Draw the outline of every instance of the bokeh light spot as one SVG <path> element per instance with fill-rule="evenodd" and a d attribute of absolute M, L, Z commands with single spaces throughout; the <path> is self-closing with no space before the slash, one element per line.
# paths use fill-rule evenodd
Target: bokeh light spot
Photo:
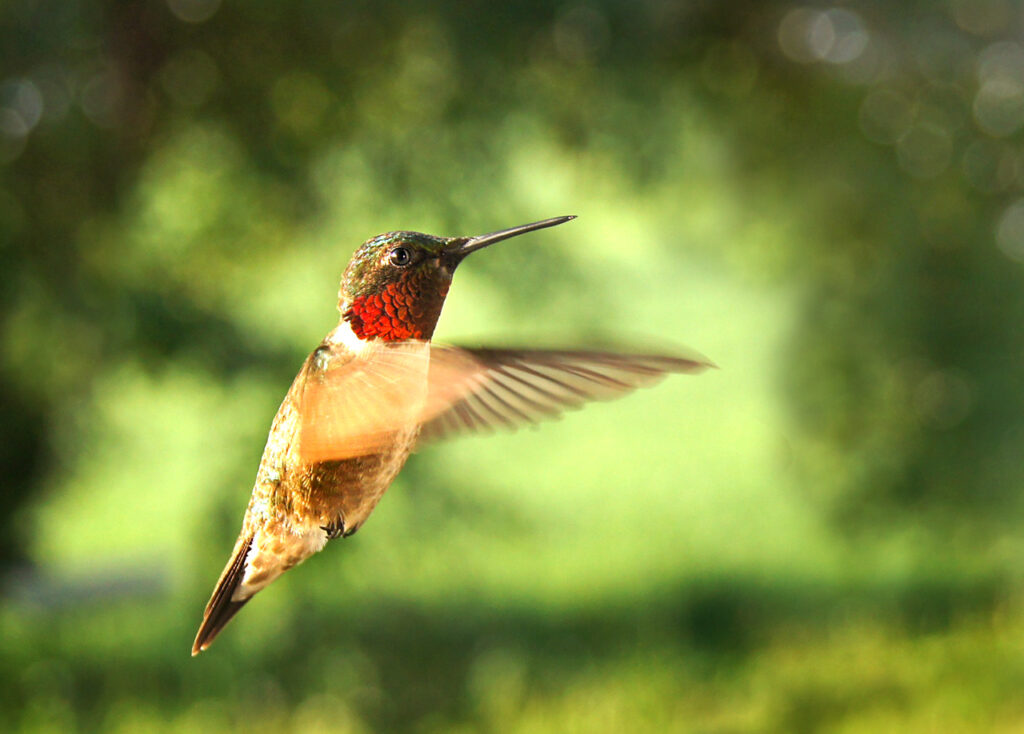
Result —
<path fill-rule="evenodd" d="M 991 194 L 1003 191 L 1013 184 L 1016 176 L 1017 162 L 1013 151 L 996 142 L 989 140 L 976 140 L 967 147 L 963 155 L 963 169 L 965 177 L 972 186 L 982 192 Z"/>
<path fill-rule="evenodd" d="M 787 57 L 798 62 L 808 63 L 821 59 L 820 50 L 835 41 L 829 26 L 819 25 L 818 21 L 823 14 L 821 11 L 809 8 L 795 8 L 785 15 L 779 26 L 778 37 L 780 48 Z"/>
<path fill-rule="evenodd" d="M 8 109 L 16 113 L 24 125 L 26 134 L 32 130 L 38 123 L 42 116 L 44 108 L 43 98 L 36 84 L 27 79 L 15 79 L 4 82 L 0 87 L 0 108 Z"/>
<path fill-rule="evenodd" d="M 104 128 L 114 127 L 116 121 L 117 113 L 121 100 L 122 90 L 114 72 L 102 72 L 92 77 L 83 87 L 80 98 L 80 103 L 83 111 L 89 120 L 99 127 Z"/>
<path fill-rule="evenodd" d="M 42 108 L 44 121 L 51 122 L 58 122 L 65 117 L 72 103 L 72 83 L 67 69 L 57 64 L 47 64 L 37 69 L 33 74 L 34 81 L 39 90 L 43 100 Z"/>
<path fill-rule="evenodd" d="M 0 107 L 0 163 L 10 162 L 18 157 L 23 150 L 28 132 L 28 128 L 16 111 Z"/>
<path fill-rule="evenodd" d="M 1019 262 L 1024 262 L 1024 199 L 1019 199 L 1006 209 L 997 226 L 997 244 L 1000 250 L 1010 258 Z"/>
<path fill-rule="evenodd" d="M 1013 19 L 1013 8 L 1010 0 L 954 0 L 951 4 L 954 19 L 958 26 L 964 30 L 975 35 L 982 36 L 992 35 L 1004 30 Z"/>
<path fill-rule="evenodd" d="M 977 64 L 977 77 L 980 84 L 995 79 L 1017 80 L 1024 76 L 1024 48 L 1018 43 L 1010 41 L 1001 41 L 988 46 L 978 55 Z"/>
<path fill-rule="evenodd" d="M 818 20 L 818 24 L 826 24 L 830 27 L 834 41 L 821 57 L 826 61 L 837 64 L 847 64 L 859 58 L 866 48 L 869 41 L 869 36 L 859 16 L 850 11 L 842 9 L 832 9 L 823 13 L 823 17 Z"/>
<path fill-rule="evenodd" d="M 933 124 L 917 124 L 897 141 L 897 152 L 900 164 L 912 176 L 923 179 L 933 178 L 943 172 L 949 165 L 953 151 L 951 134 L 943 128 Z"/>
<path fill-rule="evenodd" d="M 809 8 L 797 8 L 790 11 L 783 19 L 779 28 L 778 39 L 782 51 L 793 60 L 806 63 L 820 61 L 838 64 L 851 63 L 867 49 L 870 38 L 859 16 L 848 10 L 835 8 L 823 11 Z"/>
<path fill-rule="evenodd" d="M 27 136 L 40 120 L 44 109 L 43 98 L 37 86 L 29 79 L 12 79 L 0 84 L 0 163 L 10 162 L 18 157 L 24 148 Z"/>
<path fill-rule="evenodd" d="M 859 118 L 861 130 L 868 139 L 883 144 L 894 144 L 910 129 L 914 119 L 914 113 L 911 101 L 903 94 L 896 90 L 882 88 L 874 90 L 866 96 L 860 107 Z"/>
<path fill-rule="evenodd" d="M 171 12 L 182 21 L 193 23 L 201 23 L 212 17 L 219 8 L 222 0 L 167 0 Z"/>
<path fill-rule="evenodd" d="M 1013 79 L 1000 78 L 987 81 L 980 88 L 975 98 L 973 109 L 976 122 L 983 131 L 995 137 L 1006 137 L 1017 131 L 1024 123 L 1024 81 Z"/>
<path fill-rule="evenodd" d="M 925 87 L 918 94 L 916 106 L 916 119 L 920 122 L 928 122 L 951 132 L 959 130 L 966 126 L 970 115 L 967 103 L 961 90 L 949 84 L 940 84 L 932 82 Z"/>

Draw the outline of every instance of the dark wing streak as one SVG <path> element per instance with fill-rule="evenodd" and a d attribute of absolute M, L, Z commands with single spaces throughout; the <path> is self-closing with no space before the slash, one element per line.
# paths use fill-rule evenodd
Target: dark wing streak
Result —
<path fill-rule="evenodd" d="M 515 427 L 515 423 L 509 418 L 508 414 L 495 407 L 493 403 L 486 398 L 492 394 L 486 386 L 481 386 L 481 390 L 466 397 L 482 407 L 497 419 L 503 425 L 511 429 Z"/>
<path fill-rule="evenodd" d="M 470 431 L 474 430 L 476 425 L 476 421 L 480 421 L 482 426 L 484 423 L 480 417 L 475 415 L 471 409 L 466 404 L 464 400 L 461 400 L 452 406 L 453 415 L 461 420 L 463 425 Z"/>
<path fill-rule="evenodd" d="M 560 366 L 568 361 L 598 363 L 628 372 L 658 374 L 665 372 L 702 370 L 714 365 L 704 357 L 700 359 L 657 355 L 633 354 L 619 354 L 607 352 L 521 350 L 511 353 L 507 353 L 493 349 L 478 349 L 473 351 L 483 357 L 485 362 L 489 359 L 497 363 L 508 364 L 514 362 L 533 362 L 541 364 Z"/>
<path fill-rule="evenodd" d="M 491 417 L 493 412 L 487 405 L 480 400 L 478 393 L 472 393 L 463 398 L 462 403 L 469 410 L 477 417 L 479 424 L 478 431 L 482 433 L 490 433 L 494 431 L 496 422 L 504 422 L 499 416 Z"/>
<path fill-rule="evenodd" d="M 502 370 L 491 370 L 493 376 L 492 383 L 503 388 L 507 392 L 523 402 L 535 408 L 543 414 L 549 413 L 553 408 L 557 409 L 561 402 L 558 397 L 517 376 Z M 505 383 L 506 379 L 519 383 L 527 389 L 545 398 L 552 402 L 542 403 L 526 395 L 522 388 L 518 388 Z"/>
<path fill-rule="evenodd" d="M 569 373 L 585 379 L 611 387 L 627 390 L 634 389 L 635 385 L 627 383 L 615 378 L 584 367 L 564 365 L 563 370 Z"/>
<path fill-rule="evenodd" d="M 589 397 L 588 393 L 576 387 L 557 379 L 523 363 L 519 362 L 514 365 L 514 369 L 532 375 L 563 388 L 568 392 L 575 394 L 580 399 L 585 400 Z"/>
<path fill-rule="evenodd" d="M 492 395 L 501 402 L 509 405 L 511 410 L 522 416 L 527 422 L 534 423 L 543 418 L 549 411 L 549 407 L 534 400 L 523 393 L 514 389 L 496 377 L 491 383 L 489 389 Z"/>
<path fill-rule="evenodd" d="M 652 376 L 644 375 L 642 379 L 638 379 L 631 383 L 620 380 L 608 375 L 584 368 L 566 365 L 564 369 L 565 373 L 573 376 L 591 385 L 599 392 L 587 396 L 592 398 L 599 399 L 620 395 L 650 383 L 656 378 Z"/>
<path fill-rule="evenodd" d="M 533 382 L 531 382 L 509 370 L 509 368 L 501 368 L 501 373 L 506 377 L 520 383 L 530 389 L 548 399 L 553 403 L 555 408 L 566 404 L 565 396 L 559 396 L 540 386 Z M 549 413 L 551 408 L 545 406 L 544 410 Z M 538 375 L 541 379 L 548 380 L 544 375 Z"/>
<path fill-rule="evenodd" d="M 486 394 L 495 400 L 503 408 L 528 423 L 534 424 L 536 421 L 533 417 L 517 408 L 499 395 L 494 386 L 485 388 Z M 512 425 L 506 418 L 506 422 L 510 425 Z"/>
<path fill-rule="evenodd" d="M 461 425 L 457 417 L 452 411 L 444 415 L 444 422 L 448 433 L 456 433 L 461 429 Z"/>
<path fill-rule="evenodd" d="M 470 380 L 468 392 L 456 401 L 456 404 L 470 411 L 479 418 L 485 430 L 494 428 L 486 417 L 488 413 L 500 422 L 510 427 L 515 427 L 507 416 L 496 410 L 483 396 L 489 391 L 488 382 L 484 374 L 477 374 Z"/>
<path fill-rule="evenodd" d="M 451 434 L 457 433 L 460 429 L 460 425 L 453 412 L 443 413 L 439 421 L 434 422 L 430 422 L 425 425 L 420 441 L 438 439 Z"/>
<path fill-rule="evenodd" d="M 702 371 L 708 368 L 712 363 L 699 361 L 694 359 L 656 356 L 644 356 L 637 358 L 645 361 L 643 363 L 627 359 L 615 364 L 620 369 L 639 372 L 647 372 L 653 374 L 677 371 L 682 372 L 697 370 Z"/>

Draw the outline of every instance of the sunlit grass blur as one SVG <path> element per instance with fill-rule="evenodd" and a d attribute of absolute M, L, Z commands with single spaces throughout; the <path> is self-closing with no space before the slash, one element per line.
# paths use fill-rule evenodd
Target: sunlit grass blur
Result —
<path fill-rule="evenodd" d="M 212 0 L 155 4 L 16 3 L 0 12 L 0 443 L 6 501 L 0 525 L 0 731 L 1012 732 L 1024 729 L 1023 331 L 1022 78 L 1021 10 L 1000 0 L 905 7 L 866 0 L 837 7 L 768 3 L 612 3 L 520 8 L 325 3 L 237 8 Z M 720 366 L 529 430 L 426 447 L 412 458 L 363 530 L 288 573 L 255 599 L 201 657 L 187 655 L 203 606 L 235 540 L 271 419 L 301 361 L 336 322 L 337 277 L 361 240 L 393 228 L 466 236 L 564 213 L 578 220 L 488 249 L 459 268 L 436 337 L 451 344 L 696 349 Z"/>

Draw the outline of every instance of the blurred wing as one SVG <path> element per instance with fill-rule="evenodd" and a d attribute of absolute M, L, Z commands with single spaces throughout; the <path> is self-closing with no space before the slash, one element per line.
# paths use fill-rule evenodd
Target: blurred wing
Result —
<path fill-rule="evenodd" d="M 434 440 L 460 433 L 486 431 L 535 423 L 592 400 L 608 400 L 659 381 L 668 373 L 697 373 L 712 365 L 704 358 L 583 351 L 464 349 L 412 341 L 377 345 L 356 359 L 348 351 L 320 347 L 306 362 L 299 401 L 299 453 L 302 460 L 309 463 L 371 455 L 391 447 L 397 433 L 422 424 L 421 440 Z"/>
<path fill-rule="evenodd" d="M 394 440 L 396 430 L 417 425 L 426 393 L 429 358 L 428 345 L 420 342 L 405 342 L 394 347 L 380 347 L 357 359 L 347 350 L 323 346 L 311 355 L 304 368 L 305 380 L 298 399 L 299 425 L 299 456 L 306 463 L 350 458 L 378 453 Z"/>
<path fill-rule="evenodd" d="M 702 356 L 683 357 L 591 351 L 473 349 L 467 350 L 434 346 L 431 358 L 429 412 L 424 414 L 420 441 L 434 440 L 465 432 L 490 431 L 496 428 L 513 428 L 556 416 L 568 409 L 574 409 L 591 400 L 609 400 L 660 381 L 667 373 L 699 373 L 713 364 Z"/>

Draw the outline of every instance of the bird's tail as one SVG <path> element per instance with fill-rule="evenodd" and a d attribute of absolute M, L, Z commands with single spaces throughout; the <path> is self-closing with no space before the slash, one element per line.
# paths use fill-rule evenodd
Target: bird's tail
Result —
<path fill-rule="evenodd" d="M 240 585 L 245 574 L 246 560 L 253 543 L 253 534 L 239 537 L 232 555 L 217 583 L 213 593 L 205 609 L 203 618 L 192 648 L 193 657 L 208 648 L 220 631 L 247 602 L 252 595 L 240 600 L 233 600 L 233 596 Z"/>

